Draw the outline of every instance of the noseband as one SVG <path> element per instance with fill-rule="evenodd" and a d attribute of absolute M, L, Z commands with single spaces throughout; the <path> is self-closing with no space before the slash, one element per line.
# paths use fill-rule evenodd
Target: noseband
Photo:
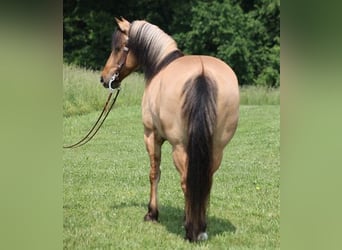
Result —
<path fill-rule="evenodd" d="M 123 53 L 118 64 L 118 66 L 114 72 L 114 73 L 110 80 L 108 84 L 108 89 L 109 87 L 110 92 L 113 92 L 115 88 L 112 88 L 112 83 L 119 79 L 120 72 L 123 66 L 125 65 L 127 57 L 129 50 L 129 49 L 126 45 L 123 49 Z M 119 85 L 120 87 L 120 84 Z"/>

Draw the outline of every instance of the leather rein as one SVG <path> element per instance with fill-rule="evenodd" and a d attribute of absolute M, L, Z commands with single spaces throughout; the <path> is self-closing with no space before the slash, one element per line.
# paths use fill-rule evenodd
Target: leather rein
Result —
<path fill-rule="evenodd" d="M 120 92 L 120 82 L 119 78 L 120 72 L 123 66 L 125 65 L 127 57 L 129 51 L 128 47 L 125 46 L 123 49 L 123 54 L 118 64 L 118 66 L 110 80 L 108 84 L 108 87 L 110 92 L 106 102 L 101 113 L 93 126 L 90 130 L 82 139 L 75 143 L 71 145 L 65 146 L 62 147 L 64 148 L 68 148 L 70 149 L 79 147 L 85 144 L 91 140 L 96 134 L 106 119 L 108 115 L 112 109 L 115 103 Z M 119 86 L 114 88 L 112 88 L 112 83 L 116 81 L 117 80 L 119 80 Z M 115 89 L 117 90 L 115 96 L 110 105 L 109 104 Z"/>

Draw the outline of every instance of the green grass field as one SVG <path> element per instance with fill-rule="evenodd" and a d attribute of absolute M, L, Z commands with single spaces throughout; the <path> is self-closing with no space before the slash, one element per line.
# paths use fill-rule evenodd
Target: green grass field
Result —
<path fill-rule="evenodd" d="M 242 104 L 240 108 L 240 121 L 236 134 L 226 149 L 221 168 L 215 173 L 208 214 L 208 241 L 195 245 L 183 240 L 184 230 L 182 225 L 184 200 L 179 181 L 179 176 L 172 162 L 170 145 L 166 142 L 163 147 L 161 180 L 159 187 L 160 214 L 159 223 L 144 222 L 142 217 L 146 214 L 149 195 L 149 163 L 143 140 L 143 127 L 141 121 L 140 106 L 141 94 L 143 90 L 142 77 L 136 73 L 124 81 L 117 105 L 112 111 L 104 125 L 94 139 L 84 146 L 76 149 L 63 149 L 63 183 L 64 191 L 63 212 L 63 239 L 64 249 L 280 249 L 280 121 L 279 90 L 245 89 L 241 90 L 243 96 L 250 96 L 248 105 Z M 64 133 L 63 144 L 70 144 L 80 139 L 94 123 L 107 96 L 107 91 L 97 84 L 99 76 L 98 72 L 85 71 L 74 67 L 66 66 L 64 70 L 64 118 L 63 127 Z"/>

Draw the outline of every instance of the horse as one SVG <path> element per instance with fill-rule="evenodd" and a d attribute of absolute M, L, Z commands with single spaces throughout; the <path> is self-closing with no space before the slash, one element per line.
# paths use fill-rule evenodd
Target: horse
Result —
<path fill-rule="evenodd" d="M 207 230 L 207 210 L 214 174 L 221 164 L 224 148 L 232 138 L 236 130 L 239 117 L 239 93 L 238 80 L 233 70 L 225 63 L 217 58 L 204 55 L 186 55 L 179 50 L 174 39 L 158 27 L 144 20 L 137 20 L 130 22 L 122 17 L 115 19 L 117 25 L 112 38 L 112 50 L 101 73 L 100 81 L 105 88 L 115 89 L 120 86 L 122 80 L 132 72 L 139 68 L 143 71 L 145 78 L 145 87 L 142 99 L 142 120 L 144 128 L 144 139 L 150 162 L 149 178 L 150 182 L 150 194 L 147 213 L 144 217 L 144 221 L 158 221 L 159 210 L 157 192 L 161 174 L 160 166 L 162 145 L 166 140 L 171 144 L 173 162 L 180 175 L 180 182 L 185 201 L 184 214 L 185 239 L 194 242 L 208 239 Z"/>

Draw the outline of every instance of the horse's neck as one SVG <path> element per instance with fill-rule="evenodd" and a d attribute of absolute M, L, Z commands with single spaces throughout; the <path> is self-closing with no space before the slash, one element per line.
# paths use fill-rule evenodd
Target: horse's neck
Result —
<path fill-rule="evenodd" d="M 172 44 L 171 42 L 164 50 L 163 54 L 166 55 L 167 55 L 176 50 L 178 50 L 178 49 L 177 45 L 175 41 L 174 40 Z"/>
<path fill-rule="evenodd" d="M 131 28 L 133 33 L 134 45 L 136 49 L 138 60 L 141 62 L 150 62 L 155 64 L 159 62 L 167 55 L 171 52 L 177 49 L 177 45 L 173 38 L 169 36 L 163 31 L 160 28 L 145 21 L 135 21 Z"/>
<path fill-rule="evenodd" d="M 138 22 L 134 24 L 133 30 L 134 34 L 132 37 L 132 45 L 136 54 L 137 60 L 144 70 L 146 79 L 150 79 L 167 63 L 168 55 L 175 51 L 178 51 L 177 45 L 173 38 L 169 36 L 156 26 L 142 21 L 138 21 Z"/>

